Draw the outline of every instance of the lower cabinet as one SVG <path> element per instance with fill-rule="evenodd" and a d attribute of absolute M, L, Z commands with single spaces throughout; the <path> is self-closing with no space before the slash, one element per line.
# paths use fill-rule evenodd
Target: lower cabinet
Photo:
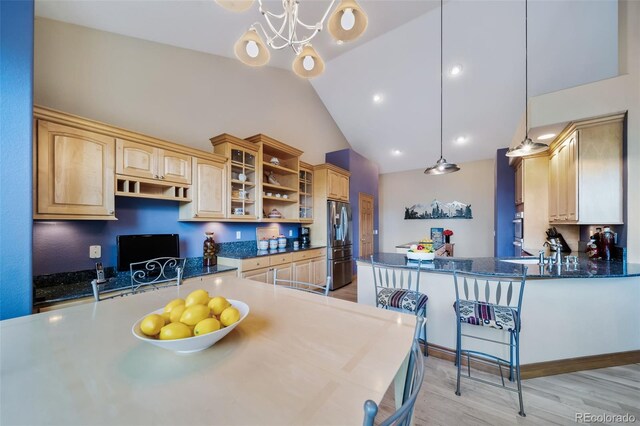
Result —
<path fill-rule="evenodd" d="M 318 284 L 323 284 L 326 280 L 326 250 L 323 248 L 281 254 L 244 259 L 238 259 L 219 257 L 218 262 L 222 265 L 234 266 L 238 268 L 240 277 L 264 283 L 273 284 L 276 273 L 279 279 L 300 281 Z"/>

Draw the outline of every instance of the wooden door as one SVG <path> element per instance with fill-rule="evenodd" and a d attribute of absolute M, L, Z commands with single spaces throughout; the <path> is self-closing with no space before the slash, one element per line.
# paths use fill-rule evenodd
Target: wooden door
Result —
<path fill-rule="evenodd" d="M 359 249 L 359 257 L 368 257 L 372 255 L 374 246 L 373 242 L 374 214 L 374 197 L 371 195 L 363 193 L 359 193 L 359 240 L 360 244 Z"/>
<path fill-rule="evenodd" d="M 157 168 L 156 147 L 120 139 L 116 139 L 116 173 L 122 175 L 152 179 L 158 178 Z"/>
<path fill-rule="evenodd" d="M 348 176 L 340 175 L 340 198 L 345 201 L 349 202 L 349 178 Z"/>
<path fill-rule="evenodd" d="M 564 142 L 558 151 L 558 220 L 563 221 L 567 220 L 567 200 L 568 192 L 567 193 L 568 184 L 567 186 L 568 170 L 567 172 L 569 156 L 568 155 L 569 150 L 567 148 L 568 144 Z"/>
<path fill-rule="evenodd" d="M 574 221 L 578 221 L 578 142 L 577 144 L 578 133 L 574 132 L 567 144 L 567 171 L 566 169 L 567 177 L 566 181 L 567 187 L 567 205 L 566 210 L 567 216 L 567 220 Z"/>
<path fill-rule="evenodd" d="M 549 220 L 553 222 L 558 220 L 558 186 L 559 182 L 558 169 L 558 161 L 559 159 L 557 151 L 553 152 L 549 159 Z"/>
<path fill-rule="evenodd" d="M 327 272 L 327 260 L 323 257 L 321 258 L 316 258 L 311 260 L 311 278 L 312 278 L 311 282 L 315 284 L 322 285 L 326 282 Z"/>
<path fill-rule="evenodd" d="M 250 271 L 244 272 L 241 277 L 251 280 L 266 283 L 273 283 L 269 281 L 270 275 L 271 277 L 271 272 L 270 268 L 261 268 L 263 269 L 258 269 Z"/>
<path fill-rule="evenodd" d="M 524 203 L 524 198 L 523 193 L 524 195 L 523 184 L 523 165 L 524 161 L 522 159 L 518 164 L 515 169 L 515 204 L 518 205 Z"/>
<path fill-rule="evenodd" d="M 36 148 L 37 164 L 37 189 L 36 214 L 52 214 L 98 216 L 107 216 L 114 217 L 114 204 L 115 200 L 114 179 L 115 140 L 111 137 L 62 125 L 39 120 L 37 128 Z"/>
<path fill-rule="evenodd" d="M 311 265 L 311 261 L 303 261 L 301 262 L 297 262 L 293 263 L 293 276 L 295 281 L 307 282 L 307 283 L 311 282 L 312 274 Z"/>
<path fill-rule="evenodd" d="M 341 175 L 331 170 L 327 170 L 327 186 L 328 184 L 327 193 L 327 197 L 332 199 L 341 200 L 341 194 L 342 190 L 340 177 Z"/>
<path fill-rule="evenodd" d="M 269 278 L 269 283 L 274 283 L 275 275 L 277 270 L 277 278 L 284 280 L 293 280 L 293 270 L 292 265 L 290 262 L 289 264 L 285 264 L 277 266 L 271 268 Z M 288 283 L 280 283 L 284 285 Z"/>
<path fill-rule="evenodd" d="M 158 168 L 157 172 L 160 179 L 172 182 L 190 184 L 191 182 L 191 157 L 188 155 L 162 149 L 158 149 Z"/>
<path fill-rule="evenodd" d="M 192 187 L 193 195 L 192 197 L 195 204 L 195 209 L 194 216 L 204 218 L 224 218 L 226 210 L 226 168 L 225 164 L 196 158 L 193 159 L 194 175 L 194 181 Z"/>

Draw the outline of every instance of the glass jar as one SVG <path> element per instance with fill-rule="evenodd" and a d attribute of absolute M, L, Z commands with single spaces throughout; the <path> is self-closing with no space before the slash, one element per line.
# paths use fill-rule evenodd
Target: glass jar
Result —
<path fill-rule="evenodd" d="M 217 254 L 216 244 L 213 238 L 214 234 L 213 232 L 206 232 L 205 235 L 206 238 L 203 243 L 203 266 L 208 267 L 217 265 L 217 257 L 216 252 Z"/>

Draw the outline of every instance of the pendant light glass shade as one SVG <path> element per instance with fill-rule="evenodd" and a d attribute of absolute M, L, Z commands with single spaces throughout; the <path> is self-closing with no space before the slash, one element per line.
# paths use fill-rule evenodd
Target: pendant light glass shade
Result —
<path fill-rule="evenodd" d="M 233 12 L 243 12 L 251 8 L 255 0 L 215 0 L 216 3 L 226 9 Z"/>
<path fill-rule="evenodd" d="M 324 70 L 325 65 L 322 59 L 311 45 L 312 44 L 306 44 L 303 48 L 299 54 L 298 54 L 293 63 L 293 71 L 299 76 L 305 78 L 312 78 L 321 74 Z"/>
<path fill-rule="evenodd" d="M 539 153 L 547 151 L 549 147 L 547 144 L 542 143 L 538 142 L 533 142 L 528 136 L 525 140 L 515 147 L 508 150 L 506 154 L 507 157 L 520 157 Z"/>
<path fill-rule="evenodd" d="M 430 175 L 438 175 L 452 173 L 460 170 L 460 167 L 453 163 L 448 163 L 445 159 L 441 157 L 436 163 L 435 165 L 428 168 L 424 171 L 425 174 Z"/>
<path fill-rule="evenodd" d="M 443 0 L 441 0 L 440 9 L 441 20 L 440 31 L 441 35 L 440 40 L 440 151 L 441 155 L 436 164 L 424 170 L 424 173 L 428 175 L 440 175 L 455 172 L 460 170 L 460 167 L 454 163 L 448 163 L 446 159 L 443 158 Z"/>
<path fill-rule="evenodd" d="M 245 64 L 251 66 L 262 66 L 268 63 L 270 59 L 270 52 L 260 36 L 255 29 L 251 28 L 237 41 L 234 47 L 234 51 L 237 58 Z"/>
<path fill-rule="evenodd" d="M 368 24 L 368 20 L 367 16 L 355 0 L 342 0 L 328 19 L 327 26 L 328 30 L 333 37 L 339 41 L 346 42 L 351 41 L 359 37 L 366 29 Z"/>

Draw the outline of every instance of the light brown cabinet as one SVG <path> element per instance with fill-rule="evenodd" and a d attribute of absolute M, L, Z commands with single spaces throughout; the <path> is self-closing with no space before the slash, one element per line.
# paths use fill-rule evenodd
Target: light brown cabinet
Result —
<path fill-rule="evenodd" d="M 187 184 L 191 184 L 191 157 L 188 155 L 144 144 L 121 139 L 116 140 L 116 173 L 120 175 L 160 180 L 164 180 L 171 182 Z"/>
<path fill-rule="evenodd" d="M 553 224 L 619 224 L 623 222 L 622 205 L 622 195 L 623 191 L 622 170 L 623 165 L 622 152 L 623 115 L 610 116 L 575 123 L 569 126 L 551 146 L 549 178 L 549 221 Z"/>
<path fill-rule="evenodd" d="M 222 158 L 218 161 L 207 160 L 195 157 L 192 158 L 192 166 L 193 174 L 191 191 L 192 199 L 192 203 L 182 203 L 180 207 L 180 220 L 204 220 L 225 218 L 226 210 L 227 199 L 226 195 L 227 187 L 227 174 L 226 159 Z"/>
<path fill-rule="evenodd" d="M 524 161 L 519 161 L 515 167 L 515 204 L 518 205 L 524 203 L 524 194 L 523 179 L 523 175 Z"/>
<path fill-rule="evenodd" d="M 327 198 L 336 200 L 341 201 L 349 201 L 349 175 L 344 174 L 344 173 L 329 169 L 327 172 Z"/>
<path fill-rule="evenodd" d="M 55 218 L 68 219 L 115 220 L 114 206 L 115 202 L 114 175 L 115 140 L 110 136 L 36 118 L 36 128 L 34 156 L 36 167 L 34 218 L 39 219 Z"/>

